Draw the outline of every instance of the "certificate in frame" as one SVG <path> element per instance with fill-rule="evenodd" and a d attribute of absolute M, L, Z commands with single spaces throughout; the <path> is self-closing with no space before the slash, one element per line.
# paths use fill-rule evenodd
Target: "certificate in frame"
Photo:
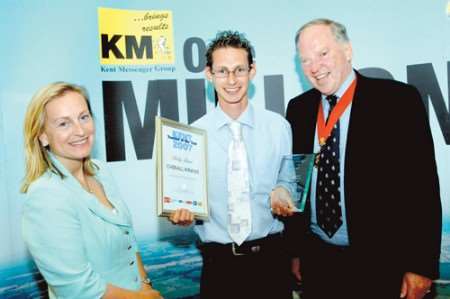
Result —
<path fill-rule="evenodd" d="M 180 208 L 184 208 L 193 212 L 195 218 L 204 220 L 208 218 L 207 177 L 207 135 L 205 130 L 200 129 L 161 117 L 156 117 L 155 121 L 156 165 L 157 212 L 158 216 L 167 216 L 174 211 Z"/>

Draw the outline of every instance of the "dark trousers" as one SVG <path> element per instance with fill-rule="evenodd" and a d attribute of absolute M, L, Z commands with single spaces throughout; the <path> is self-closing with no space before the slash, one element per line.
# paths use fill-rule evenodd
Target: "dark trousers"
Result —
<path fill-rule="evenodd" d="M 378 256 L 376 250 L 368 252 L 364 256 L 349 247 L 334 246 L 324 242 L 316 237 L 311 237 L 306 246 L 301 262 L 302 284 L 303 292 L 301 298 L 306 299 L 348 298 L 371 299 L 398 299 L 400 294 L 400 290 L 402 278 L 402 274 L 397 271 L 394 264 L 389 265 L 386 261 Z"/>
<path fill-rule="evenodd" d="M 203 265 L 201 279 L 201 289 L 200 291 L 201 299 L 216 299 L 220 298 L 239 299 L 267 298 L 282 299 L 292 299 L 290 267 L 290 260 L 284 252 L 284 249 L 281 235 L 277 235 L 254 241 L 245 242 L 239 247 L 234 247 L 230 244 L 204 243 L 199 246 L 203 259 Z"/>

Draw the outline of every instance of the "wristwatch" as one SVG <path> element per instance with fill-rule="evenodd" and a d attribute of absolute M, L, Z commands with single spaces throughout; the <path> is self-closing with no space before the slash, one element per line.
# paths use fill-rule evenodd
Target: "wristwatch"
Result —
<path fill-rule="evenodd" d="M 152 283 L 150 279 L 147 277 L 143 279 L 142 278 L 141 282 L 148 285 L 152 287 Z"/>

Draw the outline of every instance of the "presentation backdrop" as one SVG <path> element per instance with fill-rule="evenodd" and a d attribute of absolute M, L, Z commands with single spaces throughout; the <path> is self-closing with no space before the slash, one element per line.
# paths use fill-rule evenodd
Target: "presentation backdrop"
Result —
<path fill-rule="evenodd" d="M 219 30 L 233 29 L 243 32 L 255 47 L 257 73 L 250 90 L 251 103 L 283 114 L 289 99 L 310 88 L 297 61 L 294 37 L 300 25 L 314 18 L 327 17 L 340 21 L 347 26 L 354 52 L 354 66 L 368 75 L 390 77 L 413 84 L 419 89 L 428 108 L 439 172 L 444 219 L 442 240 L 441 273 L 438 290 L 442 295 L 449 294 L 450 270 L 450 127 L 449 104 L 450 58 L 450 20 L 447 0 L 421 1 L 362 0 L 328 1 L 299 0 L 261 1 L 165 1 L 161 0 L 97 1 L 82 0 L 77 2 L 33 0 L 25 1 L 3 0 L 0 5 L 1 58 L 0 87 L 0 252 L 0 298 L 39 298 L 45 296 L 45 283 L 27 254 L 21 235 L 21 210 L 25 197 L 18 191 L 25 171 L 22 135 L 24 113 L 28 102 L 39 87 L 54 81 L 66 81 L 84 85 L 89 92 L 97 127 L 96 144 L 93 156 L 107 162 L 133 215 L 136 232 L 146 267 L 156 287 L 167 298 L 182 298 L 198 294 L 201 259 L 194 245 L 195 237 L 192 230 L 173 226 L 166 219 L 157 217 L 155 197 L 154 118 L 158 115 L 189 124 L 214 107 L 213 87 L 204 79 L 205 50 L 207 44 Z M 399 137 L 399 144 L 392 144 L 392 154 L 401 154 L 402 145 Z M 411 171 L 418 171 L 411 163 Z"/>

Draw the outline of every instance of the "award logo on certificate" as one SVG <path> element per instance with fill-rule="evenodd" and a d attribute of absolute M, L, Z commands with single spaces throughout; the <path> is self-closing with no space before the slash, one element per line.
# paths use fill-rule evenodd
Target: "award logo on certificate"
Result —
<path fill-rule="evenodd" d="M 163 118 L 157 116 L 155 121 L 156 141 L 156 148 L 157 154 L 156 158 L 157 196 L 157 210 L 158 216 L 167 216 L 172 212 L 180 208 L 184 208 L 193 212 L 196 219 L 206 219 L 208 215 L 207 184 L 207 140 L 206 131 Z"/>
<path fill-rule="evenodd" d="M 305 207 L 306 199 L 308 194 L 313 167 L 314 166 L 315 154 L 294 154 L 292 155 L 287 155 L 283 156 L 277 181 L 277 185 L 283 186 L 290 191 L 294 205 L 296 209 L 296 212 L 303 212 Z"/>

